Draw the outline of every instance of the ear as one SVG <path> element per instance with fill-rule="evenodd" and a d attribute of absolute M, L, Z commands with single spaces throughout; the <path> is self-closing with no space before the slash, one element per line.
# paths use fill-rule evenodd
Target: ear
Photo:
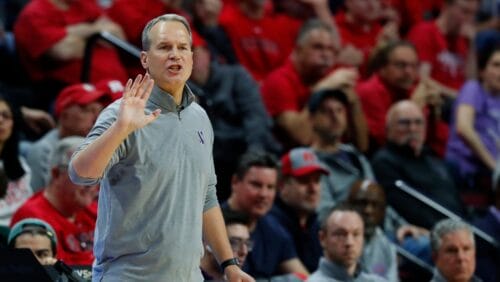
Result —
<path fill-rule="evenodd" d="M 140 55 L 140 59 L 142 67 L 147 70 L 148 68 L 148 56 L 146 52 L 147 51 L 141 51 Z"/>
<path fill-rule="evenodd" d="M 51 170 L 51 180 L 56 179 L 57 179 L 60 174 L 59 168 L 55 167 L 54 166 Z"/>

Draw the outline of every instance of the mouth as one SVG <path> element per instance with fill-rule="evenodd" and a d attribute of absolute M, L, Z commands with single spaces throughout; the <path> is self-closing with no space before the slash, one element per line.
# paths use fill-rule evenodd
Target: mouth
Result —
<path fill-rule="evenodd" d="M 178 64 L 173 64 L 167 67 L 168 71 L 176 73 L 180 72 L 182 70 L 182 66 Z"/>

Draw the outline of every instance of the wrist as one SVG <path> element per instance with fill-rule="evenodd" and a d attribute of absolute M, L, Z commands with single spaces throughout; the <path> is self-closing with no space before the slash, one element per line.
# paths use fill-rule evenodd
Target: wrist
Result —
<path fill-rule="evenodd" d="M 226 260 L 224 260 L 220 265 L 220 267 L 222 271 L 223 273 L 227 267 L 231 266 L 235 266 L 240 267 L 239 262 L 237 258 L 231 258 Z"/>

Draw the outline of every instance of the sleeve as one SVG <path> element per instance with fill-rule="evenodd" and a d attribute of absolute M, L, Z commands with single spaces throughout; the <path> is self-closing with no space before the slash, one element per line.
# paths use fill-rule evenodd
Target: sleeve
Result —
<path fill-rule="evenodd" d="M 288 82 L 285 78 L 281 76 L 276 72 L 274 72 L 267 77 L 263 83 L 261 88 L 261 92 L 265 106 L 269 114 L 273 117 L 275 117 L 282 113 L 286 111 L 300 111 L 301 109 L 299 102 L 292 94 L 297 92 L 293 84 Z"/>
<path fill-rule="evenodd" d="M 478 95 L 482 92 L 478 81 L 469 81 L 461 88 L 457 97 L 456 104 L 458 105 L 465 104 L 469 105 L 474 108 L 476 112 L 480 111 L 484 102 L 484 95 Z"/>
<path fill-rule="evenodd" d="M 56 17 L 49 16 L 42 11 L 36 11 L 33 9 L 27 9 L 23 12 L 22 12 L 14 27 L 14 32 L 16 40 L 16 44 L 23 54 L 34 60 L 37 59 L 49 50 L 55 44 L 66 36 L 66 27 L 58 23 L 59 19 Z"/>
<path fill-rule="evenodd" d="M 208 117 L 205 112 L 205 119 L 207 122 L 207 126 L 208 130 L 211 134 L 210 159 L 208 178 L 208 185 L 204 203 L 203 212 L 205 212 L 214 207 L 218 205 L 218 201 L 216 193 L 216 188 L 217 180 L 215 172 L 213 157 L 213 149 L 212 151 L 214 140 L 214 133 L 210 123 Z"/>
<path fill-rule="evenodd" d="M 112 104 L 101 113 L 96 123 L 89 133 L 80 147 L 74 152 L 73 156 L 74 156 L 81 151 L 96 139 L 100 136 L 112 125 L 116 119 L 118 107 L 121 100 L 119 100 Z M 76 184 L 83 185 L 93 185 L 98 184 L 101 178 L 85 178 L 78 175 L 75 171 L 71 161 L 68 170 L 69 176 L 72 181 Z M 125 156 L 127 139 L 116 150 L 107 166 L 103 175 L 106 175 L 110 168 L 114 166 L 117 162 Z"/>

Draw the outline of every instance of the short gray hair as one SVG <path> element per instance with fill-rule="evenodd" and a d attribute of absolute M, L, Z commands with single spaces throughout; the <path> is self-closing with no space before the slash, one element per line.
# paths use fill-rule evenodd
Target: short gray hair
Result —
<path fill-rule="evenodd" d="M 141 39 L 142 41 L 142 47 L 144 51 L 148 51 L 150 47 L 151 42 L 150 41 L 149 34 L 151 30 L 157 23 L 162 22 L 176 21 L 182 23 L 185 27 L 188 32 L 190 41 L 190 47 L 192 44 L 192 36 L 191 29 L 188 22 L 185 17 L 175 14 L 165 14 L 160 16 L 159 16 L 149 21 L 146 25 L 143 30 Z"/>
<path fill-rule="evenodd" d="M 465 222 L 460 220 L 450 219 L 445 219 L 440 221 L 435 225 L 430 234 L 431 246 L 433 252 L 437 252 L 441 246 L 442 242 L 442 237 L 448 234 L 463 230 L 467 231 L 471 238 L 474 246 L 475 244 L 474 236 L 470 225 Z"/>
<path fill-rule="evenodd" d="M 83 142 L 85 139 L 80 136 L 71 136 L 62 139 L 58 141 L 56 147 L 52 153 L 50 162 L 51 168 L 58 167 L 66 167 L 69 165 L 71 158 L 73 154 Z"/>

